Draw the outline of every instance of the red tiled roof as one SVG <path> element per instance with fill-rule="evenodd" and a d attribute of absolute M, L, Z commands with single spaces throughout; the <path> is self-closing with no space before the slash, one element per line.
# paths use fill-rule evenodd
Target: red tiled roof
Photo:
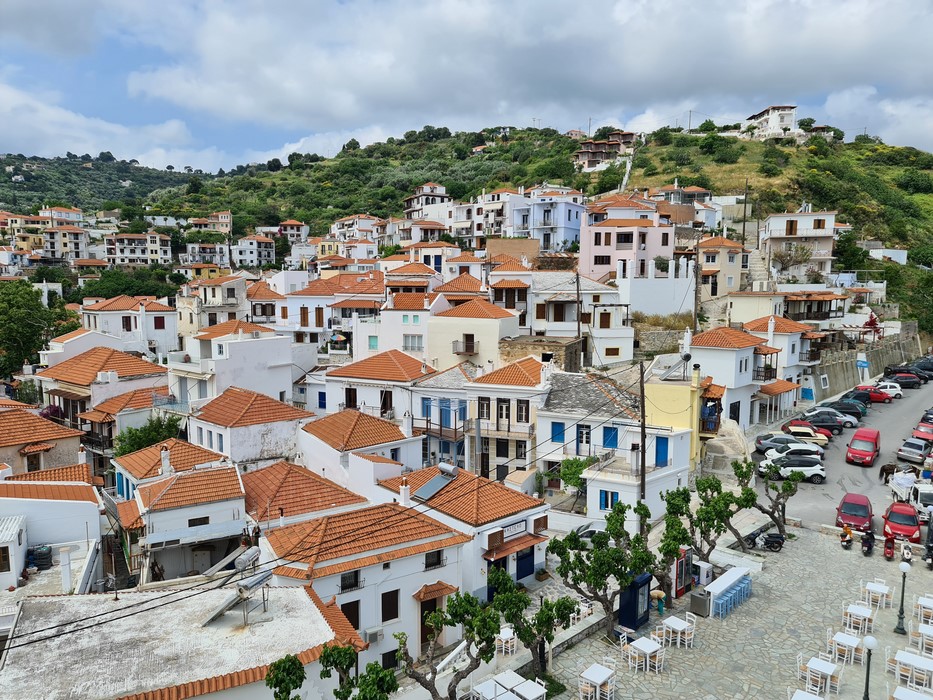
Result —
<path fill-rule="evenodd" d="M 239 427 L 284 421 L 292 421 L 312 418 L 314 414 L 279 401 L 260 393 L 237 387 L 230 387 L 221 394 L 202 406 L 194 416 L 199 420 L 226 427 Z"/>
<path fill-rule="evenodd" d="M 615 218 L 611 219 L 608 219 L 592 225 L 596 227 L 651 227 L 655 225 L 651 219 L 628 219 Z"/>
<path fill-rule="evenodd" d="M 246 497 L 246 510 L 258 520 L 274 519 L 280 515 L 287 517 L 352 505 L 366 503 L 366 499 L 314 473 L 302 466 L 281 461 L 264 468 L 246 473 L 241 476 Z"/>
<path fill-rule="evenodd" d="M 91 331 L 85 328 L 80 328 L 75 330 L 56 337 L 52 338 L 50 342 L 57 342 L 62 343 L 73 339 L 81 336 Z"/>
<path fill-rule="evenodd" d="M 342 366 L 327 373 L 327 377 L 343 377 L 402 382 L 412 381 L 435 372 L 433 368 L 425 366 L 423 362 L 399 350 L 393 349 L 350 364 Z"/>
<path fill-rule="evenodd" d="M 798 388 L 802 385 L 782 379 L 777 379 L 770 383 L 763 385 L 759 388 L 759 392 L 766 395 L 771 396 L 789 392 Z"/>
<path fill-rule="evenodd" d="M 157 302 L 154 297 L 144 296 L 135 296 L 122 295 L 112 298 L 84 307 L 84 311 L 102 312 L 135 311 L 139 310 L 140 305 L 144 306 L 147 312 L 169 312 L 173 313 L 176 311 L 173 307 Z"/>
<path fill-rule="evenodd" d="M 268 282 L 264 280 L 260 280 L 248 285 L 246 292 L 246 299 L 253 301 L 272 301 L 285 299 L 285 297 L 272 289 Z"/>
<path fill-rule="evenodd" d="M 434 269 L 420 262 L 408 263 L 410 264 L 403 265 L 388 272 L 388 274 L 392 276 L 401 275 L 429 275 L 433 276 L 438 274 Z"/>
<path fill-rule="evenodd" d="M 75 464 L 55 468 L 52 468 L 8 476 L 5 481 L 57 482 L 80 482 L 97 486 L 104 486 L 103 478 L 94 475 L 89 464 Z"/>
<path fill-rule="evenodd" d="M 483 299 L 473 299 L 436 315 L 439 317 L 486 319 L 493 319 L 512 318 L 516 315 L 507 310 L 493 304 Z"/>
<path fill-rule="evenodd" d="M 83 435 L 83 431 L 67 428 L 23 409 L 12 408 L 0 412 L 0 447 L 25 446 L 34 444 L 79 437 Z"/>
<path fill-rule="evenodd" d="M 0 484 L 0 498 L 10 498 L 73 501 L 84 501 L 98 504 L 98 499 L 94 487 L 88 484 L 70 483 L 58 483 L 18 481 L 2 480 Z"/>
<path fill-rule="evenodd" d="M 39 443 L 35 443 L 22 447 L 19 451 L 20 454 L 25 455 L 35 454 L 49 451 L 55 447 L 56 443 L 41 442 Z"/>
<path fill-rule="evenodd" d="M 164 396 L 168 394 L 168 387 L 164 386 L 134 390 L 110 398 L 95 406 L 95 410 L 114 416 L 124 410 L 138 409 L 152 407 L 154 396 Z"/>
<path fill-rule="evenodd" d="M 788 334 L 808 332 L 812 330 L 812 326 L 794 321 L 785 317 L 773 316 L 766 316 L 744 324 L 745 331 L 764 332 L 768 332 L 769 321 L 772 317 L 775 321 L 774 332 Z"/>
<path fill-rule="evenodd" d="M 198 465 L 218 462 L 222 459 L 223 455 L 176 438 L 172 438 L 131 453 L 113 459 L 122 468 L 138 480 L 142 480 L 157 476 L 161 466 L 161 446 L 169 446 L 170 463 L 173 469 L 177 472 L 189 470 Z"/>
<path fill-rule="evenodd" d="M 414 293 L 410 292 L 396 292 L 392 298 L 392 309 L 413 311 L 414 310 L 427 310 L 439 294 L 431 293 L 426 294 L 418 292 Z"/>
<path fill-rule="evenodd" d="M 456 593 L 460 589 L 451 584 L 439 580 L 432 584 L 425 584 L 411 596 L 420 602 L 428 600 L 432 600 Z"/>
<path fill-rule="evenodd" d="M 249 334 L 256 332 L 266 334 L 275 332 L 272 328 L 240 320 L 234 319 L 204 328 L 200 334 L 195 338 L 199 340 L 210 340 L 231 335 L 236 335 L 240 333 Z"/>
<path fill-rule="evenodd" d="M 167 373 L 167 369 L 124 352 L 104 347 L 96 347 L 38 373 L 40 376 L 76 385 L 89 387 L 97 378 L 98 371 L 116 371 L 119 378 L 133 377 Z"/>
<path fill-rule="evenodd" d="M 479 258 L 470 253 L 463 253 L 461 254 L 447 259 L 447 263 L 459 263 L 463 264 L 474 263 L 482 263 L 486 262 L 483 258 Z"/>
<path fill-rule="evenodd" d="M 528 357 L 473 379 L 475 383 L 492 384 L 526 386 L 537 386 L 541 381 L 541 373 L 544 366 L 540 361 L 533 357 Z"/>
<path fill-rule="evenodd" d="M 394 423 L 350 409 L 346 409 L 311 422 L 302 427 L 303 431 L 319 439 L 338 451 L 345 452 L 368 448 L 387 443 L 404 440 L 405 436 Z"/>
<path fill-rule="evenodd" d="M 227 467 L 180 472 L 152 483 L 139 486 L 137 492 L 144 508 L 150 511 L 158 511 L 242 498 L 244 494 L 236 467 Z"/>
<path fill-rule="evenodd" d="M 493 273 L 514 272 L 523 272 L 528 273 L 533 271 L 524 265 L 519 261 L 512 260 L 514 261 L 508 261 L 497 265 L 492 271 Z"/>
<path fill-rule="evenodd" d="M 691 343 L 692 347 L 701 347 L 735 349 L 752 347 L 762 344 L 762 340 L 743 331 L 726 327 L 717 327 L 701 333 L 693 337 Z"/>
<path fill-rule="evenodd" d="M 530 284 L 520 280 L 514 279 L 502 279 L 491 284 L 492 289 L 524 288 L 529 288 Z"/>
<path fill-rule="evenodd" d="M 140 515 L 139 507 L 137 502 L 134 497 L 133 499 L 116 503 L 118 517 L 121 527 L 126 531 L 144 528 L 145 524 Z"/>
<path fill-rule="evenodd" d="M 435 288 L 435 291 L 440 293 L 453 292 L 459 292 L 480 293 L 482 288 L 482 282 L 468 273 L 464 273 L 450 281 Z"/>
<path fill-rule="evenodd" d="M 715 237 L 707 238 L 700 241 L 696 246 L 700 248 L 742 248 L 741 244 L 721 236 L 717 236 Z"/>

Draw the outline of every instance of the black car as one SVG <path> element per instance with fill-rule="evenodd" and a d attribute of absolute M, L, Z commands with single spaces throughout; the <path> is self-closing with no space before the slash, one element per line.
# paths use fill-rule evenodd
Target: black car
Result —
<path fill-rule="evenodd" d="M 922 357 L 914 362 L 911 366 L 917 367 L 924 370 L 933 372 L 933 357 Z"/>
<path fill-rule="evenodd" d="M 843 399 L 856 400 L 866 405 L 871 405 L 871 396 L 868 391 L 854 390 L 850 390 L 842 395 L 840 398 Z"/>
<path fill-rule="evenodd" d="M 856 407 L 852 404 L 845 401 L 836 401 L 824 405 L 835 409 L 841 413 L 852 416 L 854 418 L 859 421 L 863 418 L 863 413 Z M 809 416 L 806 420 L 810 420 Z"/>
<path fill-rule="evenodd" d="M 921 380 L 925 379 L 928 381 L 933 378 L 933 370 L 924 369 L 915 364 L 909 366 L 910 371 L 917 375 Z"/>
<path fill-rule="evenodd" d="M 925 384 L 928 380 L 920 376 L 915 370 L 908 366 L 887 366 L 884 371 L 884 377 L 889 378 L 898 374 L 907 374 L 912 375 L 918 379 L 921 383 Z"/>
<path fill-rule="evenodd" d="M 911 388 L 916 389 L 920 387 L 923 381 L 915 375 L 906 373 L 898 373 L 886 377 L 886 379 L 897 383 L 903 388 Z"/>
<path fill-rule="evenodd" d="M 816 427 L 825 429 L 829 431 L 834 435 L 838 435 L 842 433 L 844 425 L 844 421 L 827 413 L 817 413 L 813 415 L 806 417 L 807 422 Z"/>

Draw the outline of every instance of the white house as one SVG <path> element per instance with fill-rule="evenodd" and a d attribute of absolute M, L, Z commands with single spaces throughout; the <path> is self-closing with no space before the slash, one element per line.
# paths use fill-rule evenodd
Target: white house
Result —
<path fill-rule="evenodd" d="M 165 458 L 164 454 L 167 449 L 169 462 L 173 472 L 177 473 L 200 467 L 220 465 L 225 455 L 198 446 L 177 438 L 171 438 L 137 451 L 110 459 L 115 473 L 115 494 L 118 499 L 131 500 L 139 485 L 161 476 Z"/>
<path fill-rule="evenodd" d="M 229 247 L 224 243 L 186 243 L 186 252 L 179 256 L 181 264 L 212 264 L 222 268 L 229 268 L 230 264 Z"/>
<path fill-rule="evenodd" d="M 810 203 L 804 203 L 796 213 L 772 213 L 765 219 L 759 232 L 759 247 L 771 270 L 773 276 L 804 279 L 810 274 L 825 275 L 831 272 L 835 234 L 835 211 L 813 211 Z M 780 259 L 780 251 L 799 250 L 805 249 L 810 256 L 805 262 L 786 265 Z"/>
<path fill-rule="evenodd" d="M 796 111 L 797 107 L 793 105 L 776 105 L 767 107 L 763 110 L 748 117 L 743 126 L 743 130 L 751 132 L 753 138 L 760 140 L 771 138 L 777 138 L 794 137 L 802 133 L 797 126 Z"/>
<path fill-rule="evenodd" d="M 179 334 L 183 336 L 195 335 L 204 328 L 231 320 L 244 320 L 249 308 L 246 297 L 247 280 L 243 277 L 235 275 L 228 276 L 193 281 L 182 286 L 180 292 L 176 297 L 176 303 L 179 316 Z"/>
<path fill-rule="evenodd" d="M 399 348 L 411 356 L 424 362 L 431 358 L 428 339 L 429 317 L 451 308 L 446 296 L 436 293 L 394 293 L 381 308 L 376 316 L 354 316 L 352 331 L 353 357 L 360 359 L 375 355 L 388 349 Z"/>
<path fill-rule="evenodd" d="M 811 347 L 814 338 L 813 327 L 781 316 L 770 315 L 759 318 L 744 324 L 745 331 L 763 340 L 767 346 L 781 350 L 775 356 L 778 381 L 762 386 L 761 392 L 770 398 L 765 402 L 771 404 L 769 409 L 772 416 L 786 415 L 795 410 L 798 399 L 812 400 L 814 396 L 813 375 L 813 368 L 819 365 L 821 358 L 821 350 Z"/>
<path fill-rule="evenodd" d="M 428 335 L 427 356 L 433 366 L 444 369 L 467 359 L 480 366 L 493 366 L 499 359 L 499 342 L 502 338 L 520 335 L 518 313 L 495 305 L 484 299 L 473 299 L 427 318 Z"/>
<path fill-rule="evenodd" d="M 107 262 L 114 266 L 134 266 L 141 267 L 155 264 L 168 265 L 172 264 L 171 241 L 171 236 L 150 232 L 142 234 L 118 233 L 105 237 Z"/>
<path fill-rule="evenodd" d="M 40 364 L 46 367 L 50 367 L 96 347 L 105 347 L 117 350 L 123 350 L 125 345 L 124 341 L 116 336 L 98 331 L 91 331 L 86 328 L 81 328 L 53 338 L 49 341 L 46 349 L 39 351 Z"/>
<path fill-rule="evenodd" d="M 162 356 L 179 348 L 178 315 L 174 308 L 151 297 L 138 297 L 122 295 L 117 297 L 83 305 L 81 311 L 83 327 L 89 330 L 101 332 L 118 337 L 124 341 L 124 350 L 133 350 Z"/>
<path fill-rule="evenodd" d="M 413 428 L 424 435 L 425 466 L 442 462 L 465 467 L 467 463 L 466 440 L 467 420 L 469 411 L 466 384 L 479 376 L 480 368 L 468 360 L 447 369 L 432 374 L 417 381 L 412 388 L 412 400 L 414 408 Z"/>
<path fill-rule="evenodd" d="M 275 244 L 273 239 L 263 235 L 251 235 L 240 238 L 232 248 L 232 254 L 235 265 L 242 267 L 248 267 L 252 268 L 275 264 Z"/>

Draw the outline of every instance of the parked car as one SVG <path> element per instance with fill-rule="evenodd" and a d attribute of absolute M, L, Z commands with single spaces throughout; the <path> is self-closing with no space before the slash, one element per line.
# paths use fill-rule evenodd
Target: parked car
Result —
<path fill-rule="evenodd" d="M 836 526 L 841 527 L 847 524 L 856 531 L 869 532 L 873 530 L 873 515 L 871 501 L 864 494 L 846 493 L 841 500 L 836 510 Z"/>
<path fill-rule="evenodd" d="M 763 476 L 767 475 L 774 469 L 779 478 L 787 478 L 791 472 L 798 471 L 802 472 L 807 480 L 815 484 L 819 484 L 825 481 L 826 475 L 824 467 L 817 457 L 794 456 L 792 457 L 780 457 L 774 460 L 765 460 L 758 465 L 758 473 Z"/>
<path fill-rule="evenodd" d="M 899 374 L 909 374 L 914 376 L 923 383 L 927 382 L 908 365 L 904 365 L 902 366 L 890 366 L 885 368 L 884 373 L 884 378 L 889 378 Z"/>
<path fill-rule="evenodd" d="M 919 389 L 922 384 L 921 380 L 914 374 L 899 373 L 888 376 L 887 378 L 899 384 L 903 388 Z"/>
<path fill-rule="evenodd" d="M 928 423 L 933 424 L 933 409 L 927 409 L 921 417 L 919 422 L 924 423 Z"/>
<path fill-rule="evenodd" d="M 880 431 L 872 428 L 859 428 L 854 433 L 846 451 L 846 462 L 871 467 L 874 463 L 880 453 L 881 439 Z"/>
<path fill-rule="evenodd" d="M 926 356 L 920 358 L 910 365 L 924 370 L 929 371 L 933 371 L 933 356 Z"/>
<path fill-rule="evenodd" d="M 782 425 L 782 431 L 786 433 L 789 427 L 806 427 L 812 429 L 817 433 L 825 436 L 828 440 L 832 439 L 833 432 L 824 428 L 814 425 L 811 421 L 799 419 L 793 419 Z"/>
<path fill-rule="evenodd" d="M 773 461 L 782 456 L 813 456 L 822 459 L 824 455 L 824 449 L 818 445 L 807 443 L 802 443 L 798 444 L 790 444 L 776 447 L 769 450 L 765 453 L 765 459 Z"/>
<path fill-rule="evenodd" d="M 920 543 L 920 523 L 914 506 L 908 503 L 900 502 L 894 502 L 888 508 L 883 517 L 883 533 L 886 537 L 891 536 L 897 539 L 906 539 L 913 543 Z"/>
<path fill-rule="evenodd" d="M 931 379 L 933 379 L 933 370 L 925 369 L 920 367 L 915 364 L 912 364 L 907 366 L 911 373 L 915 374 L 922 380 L 927 380 L 922 383 L 927 383 Z"/>
<path fill-rule="evenodd" d="M 755 441 L 756 447 L 756 451 L 763 454 L 776 447 L 788 444 L 805 444 L 800 440 L 793 436 L 779 432 L 774 432 L 762 434 L 757 436 Z"/>
<path fill-rule="evenodd" d="M 914 429 L 911 436 L 913 438 L 929 442 L 933 442 L 933 423 L 927 422 L 920 422 Z"/>
<path fill-rule="evenodd" d="M 575 531 L 577 534 L 585 543 L 590 544 L 593 536 L 598 533 L 606 531 L 606 520 L 594 521 L 577 527 Z"/>
<path fill-rule="evenodd" d="M 832 401 L 827 401 L 818 405 L 833 408 L 843 413 L 851 415 L 860 420 L 866 416 L 868 412 L 868 407 L 864 404 L 858 401 L 854 401 L 843 399 Z"/>
<path fill-rule="evenodd" d="M 802 415 L 807 420 L 811 420 L 816 417 L 829 416 L 840 420 L 844 428 L 852 428 L 856 426 L 859 418 L 830 407 L 828 406 L 815 406 L 805 411 Z"/>
<path fill-rule="evenodd" d="M 787 434 L 797 438 L 799 441 L 817 444 L 824 447 L 829 441 L 827 437 L 818 433 L 813 429 L 800 426 L 786 426 L 784 430 Z"/>
<path fill-rule="evenodd" d="M 872 400 L 869 392 L 856 389 L 854 389 L 844 393 L 840 398 L 842 399 L 855 400 L 867 405 L 871 405 Z"/>
<path fill-rule="evenodd" d="M 876 403 L 891 403 L 894 397 L 889 393 L 873 385 L 863 385 L 858 387 L 854 390 L 867 393 L 871 402 Z"/>
<path fill-rule="evenodd" d="M 808 422 L 812 426 L 821 430 L 827 431 L 833 435 L 837 435 L 841 434 L 846 423 L 850 416 L 846 416 L 845 419 L 826 413 L 817 413 L 807 418 L 805 422 Z"/>
<path fill-rule="evenodd" d="M 897 451 L 897 458 L 913 463 L 922 464 L 929 455 L 931 451 L 931 443 L 926 441 L 911 437 L 907 439 Z"/>
<path fill-rule="evenodd" d="M 896 382 L 884 381 L 880 381 L 875 384 L 875 388 L 890 395 L 893 398 L 899 399 L 903 397 L 903 391 L 900 385 Z"/>

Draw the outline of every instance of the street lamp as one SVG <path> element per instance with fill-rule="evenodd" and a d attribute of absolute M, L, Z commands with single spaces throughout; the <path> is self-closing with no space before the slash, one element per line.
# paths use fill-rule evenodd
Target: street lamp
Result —
<path fill-rule="evenodd" d="M 876 638 L 870 635 L 863 638 L 863 645 L 867 652 L 867 656 L 864 691 L 863 696 L 863 700 L 870 700 L 869 695 L 869 685 L 871 661 L 873 651 L 878 648 L 878 642 Z"/>
<path fill-rule="evenodd" d="M 902 561 L 899 567 L 902 574 L 902 587 L 900 605 L 897 624 L 893 631 L 894 633 L 903 635 L 907 632 L 904 627 L 904 599 L 906 583 L 906 577 L 911 568 L 910 564 Z"/>

